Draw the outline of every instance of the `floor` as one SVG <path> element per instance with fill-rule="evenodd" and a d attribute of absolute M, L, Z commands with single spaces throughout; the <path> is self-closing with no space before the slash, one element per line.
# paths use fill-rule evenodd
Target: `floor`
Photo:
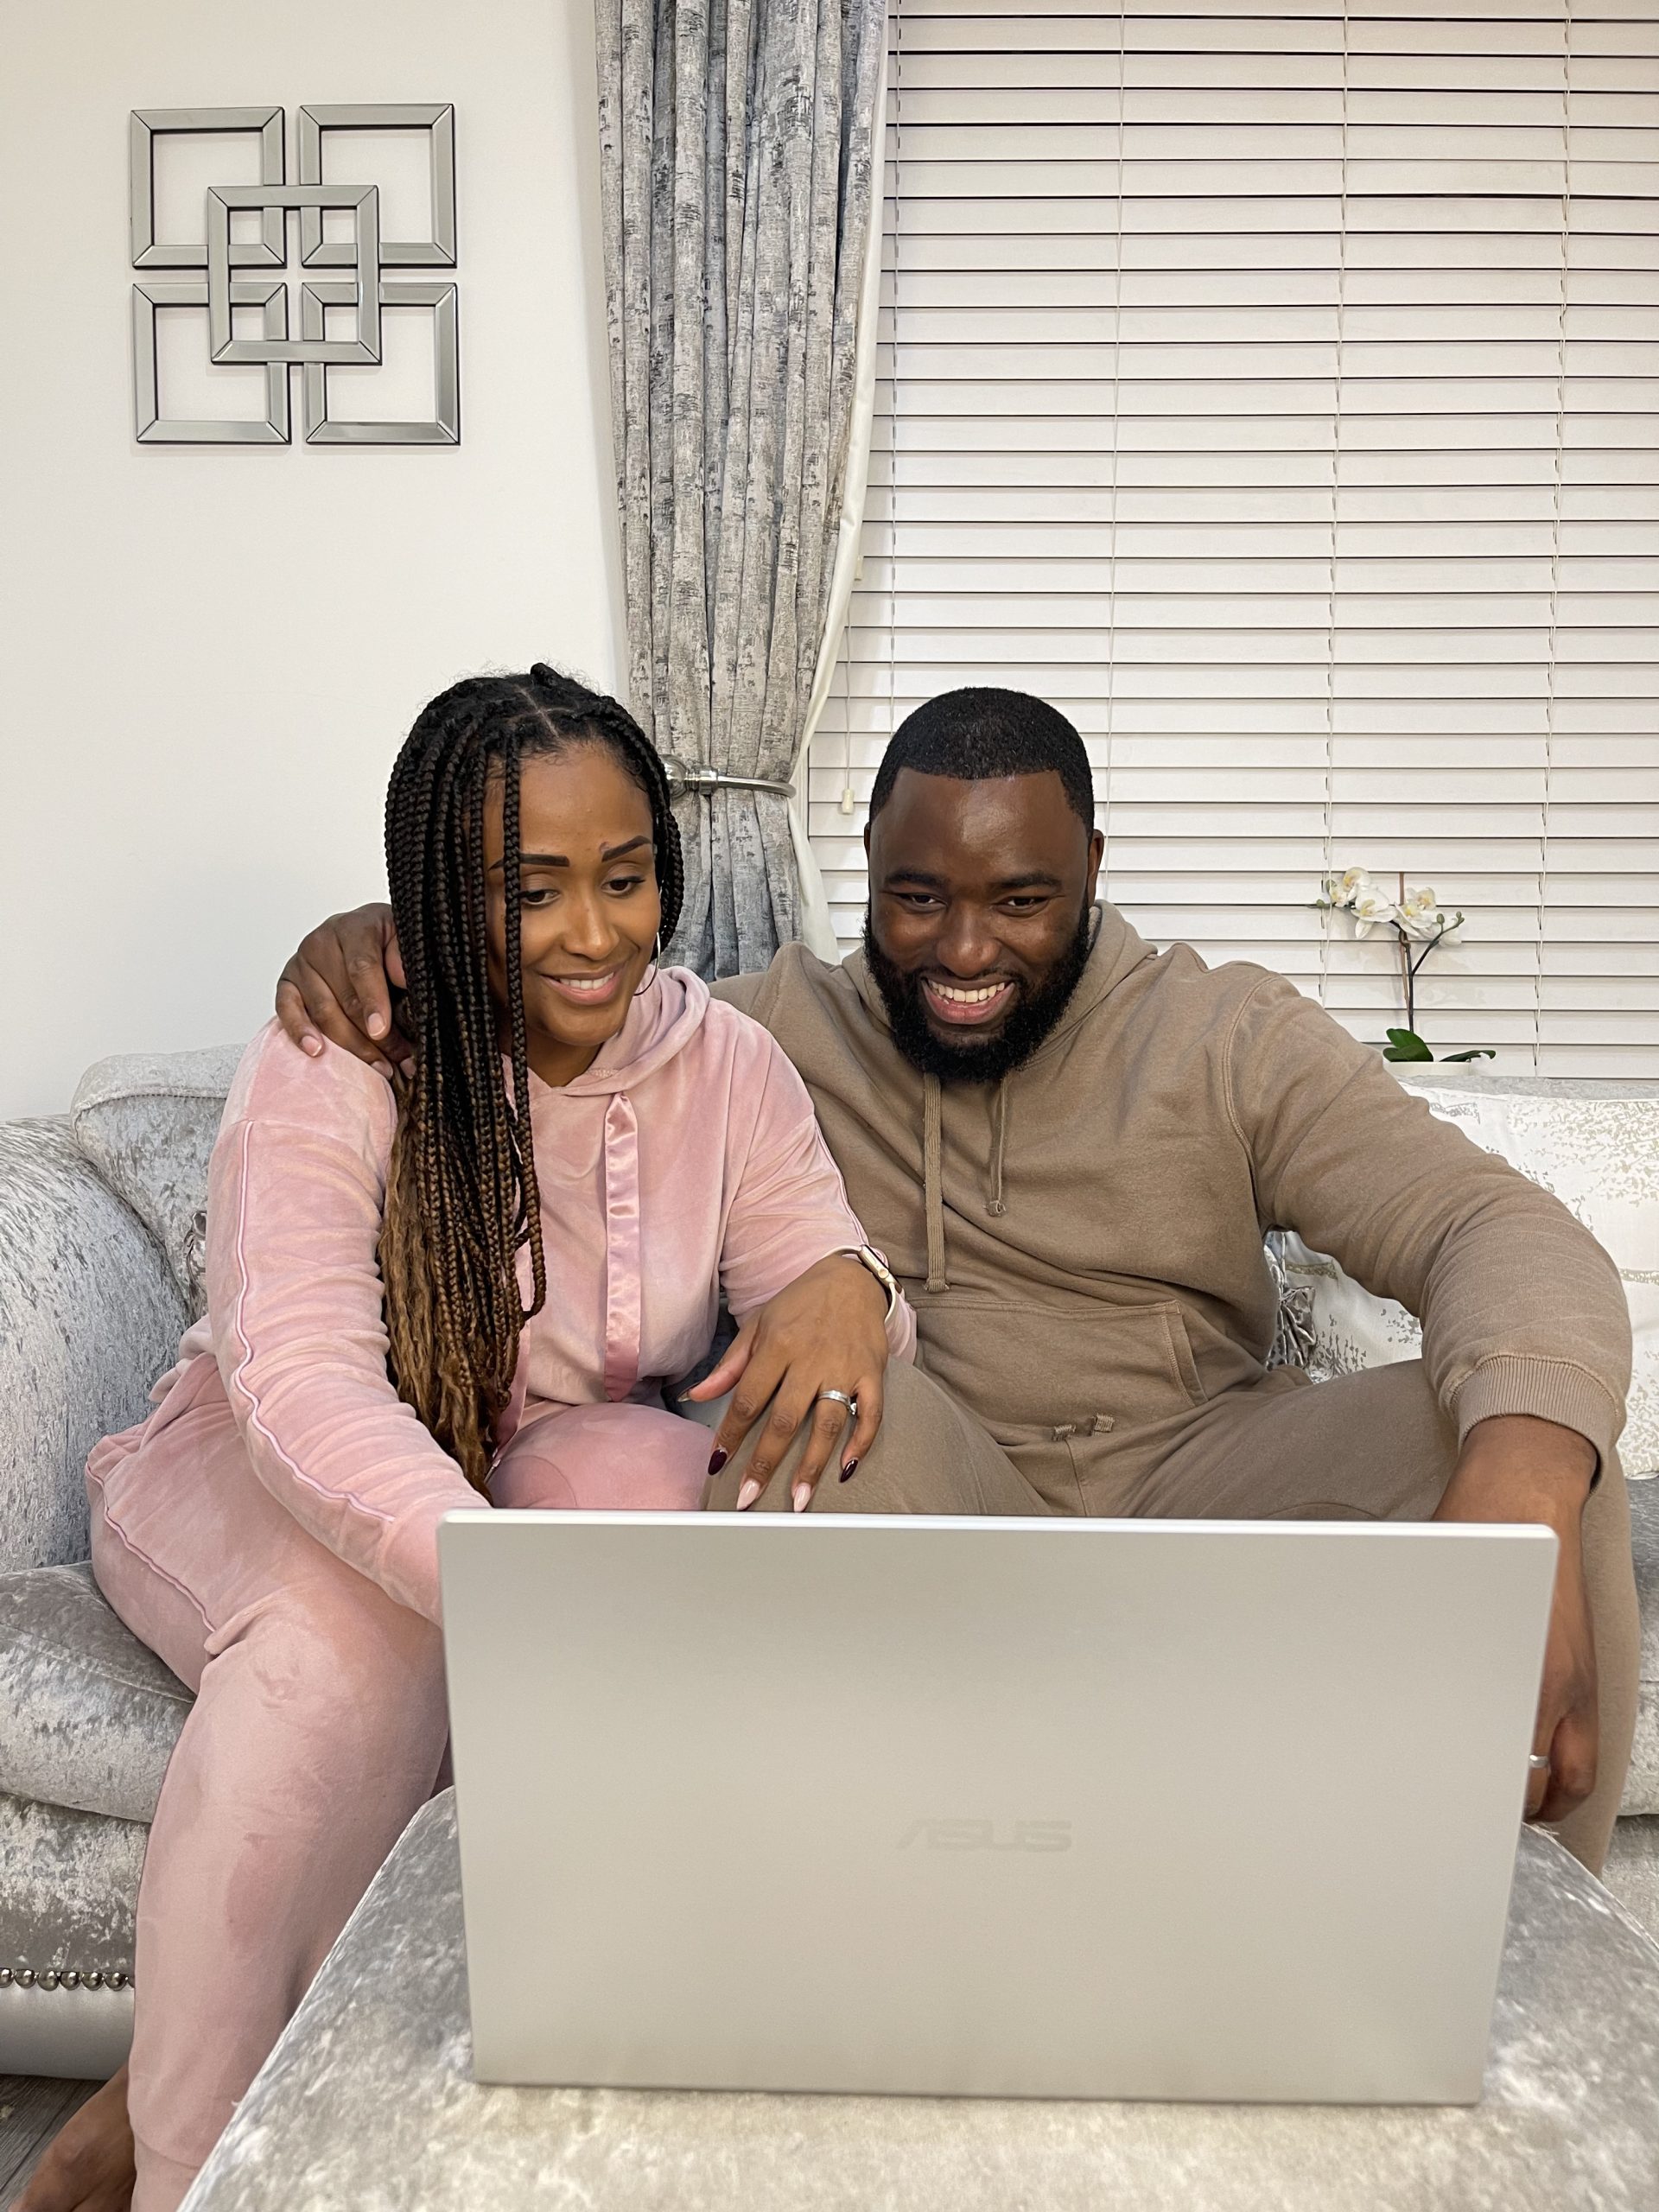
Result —
<path fill-rule="evenodd" d="M 0 2212 L 9 2212 L 51 2138 L 99 2085 L 96 2082 L 0 2076 Z"/>

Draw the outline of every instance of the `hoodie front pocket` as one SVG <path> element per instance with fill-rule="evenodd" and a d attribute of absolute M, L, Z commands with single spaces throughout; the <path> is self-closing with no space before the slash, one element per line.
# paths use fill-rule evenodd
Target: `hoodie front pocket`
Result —
<path fill-rule="evenodd" d="M 1015 1429 L 1132 1428 L 1204 1403 L 1205 1396 L 1179 1306 L 1171 1300 L 1135 1307 L 1096 1304 L 1083 1310 L 1014 1304 L 949 1293 L 935 1298 L 912 1294 L 925 1369 L 965 1402 L 995 1434 Z"/>

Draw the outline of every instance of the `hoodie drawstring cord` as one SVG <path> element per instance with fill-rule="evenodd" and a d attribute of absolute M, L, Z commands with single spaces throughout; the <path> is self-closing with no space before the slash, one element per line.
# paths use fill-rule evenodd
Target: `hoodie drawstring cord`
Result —
<path fill-rule="evenodd" d="M 637 1113 L 626 1091 L 617 1091 L 607 1107 L 603 1128 L 603 1162 L 606 1241 L 604 1382 L 607 1400 L 613 1402 L 626 1399 L 639 1377 L 642 1334 L 642 1290 L 639 1150 Z"/>
<path fill-rule="evenodd" d="M 1008 1110 L 1007 1082 L 1005 1078 L 997 1084 L 993 1116 L 993 1139 L 987 1210 L 991 1217 L 1001 1217 L 1007 1212 L 1002 1193 Z"/>
<path fill-rule="evenodd" d="M 939 1077 L 930 1074 L 924 1077 L 923 1164 L 927 1249 L 926 1291 L 936 1294 L 948 1290 L 942 1184 L 942 1088 Z M 993 1133 L 986 1210 L 994 1217 L 1006 1214 L 1003 1189 L 1008 1119 L 1007 1080 L 997 1084 L 993 1109 Z"/>
<path fill-rule="evenodd" d="M 946 1274 L 942 1181 L 942 1122 L 941 1084 L 938 1077 L 930 1074 L 924 1077 L 924 1179 L 927 1252 L 926 1290 L 931 1294 L 943 1293 L 949 1288 Z"/>

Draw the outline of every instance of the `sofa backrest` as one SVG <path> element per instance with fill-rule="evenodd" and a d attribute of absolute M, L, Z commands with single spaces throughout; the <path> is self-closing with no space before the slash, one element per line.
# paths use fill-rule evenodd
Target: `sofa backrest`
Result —
<path fill-rule="evenodd" d="M 75 1091 L 69 1115 L 76 1141 L 111 1187 L 139 1217 L 161 1244 L 193 1319 L 203 1310 L 202 1235 L 208 1166 L 230 1085 L 245 1047 L 232 1045 L 162 1055 L 127 1055 L 102 1059 L 86 1071 Z"/>

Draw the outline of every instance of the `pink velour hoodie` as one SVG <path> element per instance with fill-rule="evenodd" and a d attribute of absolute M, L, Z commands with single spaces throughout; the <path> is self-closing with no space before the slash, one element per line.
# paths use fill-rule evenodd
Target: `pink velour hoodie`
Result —
<path fill-rule="evenodd" d="M 709 1347 L 721 1292 L 741 1322 L 827 1254 L 865 1241 L 800 1079 L 770 1034 L 683 969 L 659 970 L 586 1074 L 559 1090 L 531 1077 L 531 1114 L 549 1283 L 544 1309 L 524 1325 L 512 1400 L 496 1440 L 504 1446 L 528 1411 L 612 1401 L 654 1402 L 660 1382 L 686 1373 Z M 402 1604 L 438 1619 L 435 1528 L 446 1511 L 481 1501 L 390 1382 L 377 1250 L 397 1109 L 386 1082 L 333 1045 L 311 1059 L 272 1022 L 247 1050 L 231 1091 L 210 1171 L 207 1242 L 208 1313 L 181 1345 L 181 1364 L 156 1389 L 159 1413 L 186 1360 L 212 1351 L 255 1472 L 308 1531 Z M 914 1318 L 902 1300 L 887 1323 L 891 1354 L 913 1357 Z"/>

